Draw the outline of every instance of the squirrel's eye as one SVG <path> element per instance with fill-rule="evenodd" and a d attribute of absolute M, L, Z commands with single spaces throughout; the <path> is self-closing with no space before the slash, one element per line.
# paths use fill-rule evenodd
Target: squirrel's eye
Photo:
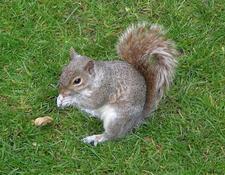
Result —
<path fill-rule="evenodd" d="M 77 85 L 81 83 L 81 78 L 76 78 L 73 83 L 75 85 Z"/>

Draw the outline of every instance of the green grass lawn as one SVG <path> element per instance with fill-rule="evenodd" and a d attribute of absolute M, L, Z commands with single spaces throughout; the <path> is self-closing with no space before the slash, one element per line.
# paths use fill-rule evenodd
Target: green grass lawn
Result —
<path fill-rule="evenodd" d="M 194 174 L 225 174 L 225 0 L 198 0 L 182 1 L 174 0 L 113 1 L 62 1 L 32 0 L 28 1 L 14 0 L 1 0 L 0 5 L 0 115 L 0 174 L 157 174 Z M 92 57 L 97 60 L 106 60 L 119 59 L 114 48 L 119 35 L 129 24 L 140 21 L 148 21 L 164 25 L 168 30 L 168 36 L 173 39 L 184 52 L 180 59 L 174 84 L 160 104 L 159 108 L 149 120 L 132 134 L 123 139 L 98 145 L 94 148 L 79 141 L 85 136 L 102 132 L 102 124 L 97 120 L 92 118 L 76 109 L 69 108 L 65 110 L 61 110 L 56 107 L 57 87 L 58 78 L 62 68 L 69 60 L 69 49 L 72 45 L 81 54 Z M 50 114 L 54 119 L 54 124 L 41 128 L 33 126 L 31 121 L 36 118 Z"/>

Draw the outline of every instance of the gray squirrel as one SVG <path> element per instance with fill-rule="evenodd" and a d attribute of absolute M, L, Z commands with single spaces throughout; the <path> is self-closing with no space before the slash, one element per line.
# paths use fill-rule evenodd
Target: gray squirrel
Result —
<path fill-rule="evenodd" d="M 157 106 L 166 89 L 168 89 L 172 81 L 177 63 L 176 57 L 178 56 L 174 42 L 165 38 L 165 33 L 161 26 L 154 24 L 143 23 L 130 26 L 121 36 L 117 45 L 117 50 L 118 54 L 124 61 L 120 60 L 110 61 L 96 61 L 84 56 L 79 55 L 72 47 L 70 51 L 71 62 L 64 68 L 60 77 L 59 86 L 59 95 L 57 98 L 57 106 L 60 107 L 74 106 L 102 120 L 105 131 L 101 134 L 84 137 L 83 142 L 91 144 L 95 146 L 99 143 L 114 139 L 123 137 L 130 131 L 144 121 Z"/>

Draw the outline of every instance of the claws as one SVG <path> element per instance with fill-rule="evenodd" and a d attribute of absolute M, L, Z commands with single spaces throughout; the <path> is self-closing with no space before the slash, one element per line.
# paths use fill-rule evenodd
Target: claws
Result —
<path fill-rule="evenodd" d="M 96 142 L 92 141 L 91 140 L 90 145 L 95 146 L 97 145 Z"/>

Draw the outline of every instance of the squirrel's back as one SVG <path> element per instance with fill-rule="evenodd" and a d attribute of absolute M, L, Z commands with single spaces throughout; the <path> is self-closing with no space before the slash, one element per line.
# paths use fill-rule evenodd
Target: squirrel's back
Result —
<path fill-rule="evenodd" d="M 109 95 L 111 94 L 110 93 L 118 95 L 116 96 L 121 96 L 121 98 L 117 98 L 120 102 L 124 100 L 125 101 L 129 101 L 129 103 L 141 104 L 139 105 L 143 107 L 144 107 L 145 102 L 146 90 L 146 85 L 145 80 L 143 76 L 139 71 L 135 69 L 133 65 L 130 64 L 125 61 L 116 60 L 114 61 L 100 61 L 96 62 L 96 71 L 101 71 L 96 73 L 100 75 L 100 72 L 104 72 L 104 79 L 106 86 L 110 86 L 111 90 L 109 91 Z M 100 69 L 104 69 L 105 70 L 100 70 Z"/>

